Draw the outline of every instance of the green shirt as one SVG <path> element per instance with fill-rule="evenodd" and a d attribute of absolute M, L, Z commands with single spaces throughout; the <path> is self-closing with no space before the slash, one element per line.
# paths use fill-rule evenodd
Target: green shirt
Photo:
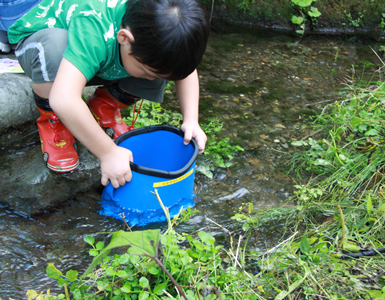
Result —
<path fill-rule="evenodd" d="M 19 42 L 22 39 L 42 29 L 49 28 L 61 28 L 68 31 L 68 45 L 64 53 L 64 57 L 80 70 L 88 80 L 96 76 L 109 80 L 120 79 L 130 76 L 121 64 L 120 57 L 119 44 L 117 40 L 117 36 L 126 7 L 124 3 L 128 0 L 43 0 L 41 3 L 33 8 L 17 21 L 9 29 L 8 34 L 10 42 L 14 44 Z"/>

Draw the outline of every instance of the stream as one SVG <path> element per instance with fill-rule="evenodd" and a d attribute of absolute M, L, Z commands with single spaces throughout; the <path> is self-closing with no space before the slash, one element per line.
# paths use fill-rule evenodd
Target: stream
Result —
<path fill-rule="evenodd" d="M 196 209 L 201 212 L 193 216 L 188 223 L 181 225 L 177 230 L 191 232 L 205 228 L 220 242 L 226 242 L 226 235 L 213 221 L 233 232 L 240 228 L 231 218 L 243 204 L 251 202 L 256 210 L 284 204 L 292 194 L 295 181 L 287 174 L 290 159 L 296 149 L 289 143 L 314 134 L 304 126 L 308 118 L 339 97 L 339 91 L 346 86 L 348 78 L 352 76 L 352 65 L 356 65 L 355 76 L 362 76 L 362 62 L 371 62 L 378 65 L 380 61 L 369 47 L 379 48 L 375 42 L 354 38 L 311 36 L 302 38 L 257 32 L 253 34 L 220 34 L 212 33 L 204 59 L 198 69 L 201 83 L 200 119 L 217 118 L 225 125 L 220 137 L 231 137 L 231 143 L 240 145 L 245 151 L 237 153 L 233 160 L 233 165 L 227 169 L 215 168 L 213 180 L 199 173 L 195 177 Z M 57 291 L 56 283 L 45 275 L 46 264 L 52 263 L 64 273 L 70 269 L 75 269 L 82 273 L 93 259 L 88 255 L 89 247 L 83 240 L 86 235 L 125 229 L 122 221 L 102 216 L 98 213 L 101 188 L 96 187 L 67 201 L 61 205 L 31 217 L 20 216 L 4 207 L 0 207 L 0 299 L 26 299 L 26 290 L 31 289 L 45 291 L 51 287 L 51 292 Z M 258 229 L 258 236 L 250 246 L 254 251 L 272 248 L 281 236 L 280 225 Z M 165 107 L 178 109 L 177 99 L 174 94 L 166 98 Z M 378 67 L 371 66 L 365 68 L 365 74 L 372 74 Z M 152 224 L 151 228 L 165 228 L 167 224 Z M 198 164 L 203 160 L 199 157 Z"/>

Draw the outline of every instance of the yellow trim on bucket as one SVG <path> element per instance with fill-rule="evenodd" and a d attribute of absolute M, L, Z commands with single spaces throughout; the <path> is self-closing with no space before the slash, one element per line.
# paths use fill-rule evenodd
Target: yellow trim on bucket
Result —
<path fill-rule="evenodd" d="M 169 185 L 174 184 L 183 180 L 188 177 L 193 173 L 194 169 L 191 169 L 189 172 L 182 176 L 178 178 L 172 180 L 161 182 L 157 182 L 153 183 L 153 188 L 165 186 Z"/>

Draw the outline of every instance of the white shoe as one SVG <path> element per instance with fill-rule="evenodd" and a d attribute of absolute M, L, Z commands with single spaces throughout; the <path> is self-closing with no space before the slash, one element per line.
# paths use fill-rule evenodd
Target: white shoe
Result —
<path fill-rule="evenodd" d="M 0 42 L 0 53 L 9 53 L 11 50 L 11 45 L 7 43 L 4 43 Z"/>

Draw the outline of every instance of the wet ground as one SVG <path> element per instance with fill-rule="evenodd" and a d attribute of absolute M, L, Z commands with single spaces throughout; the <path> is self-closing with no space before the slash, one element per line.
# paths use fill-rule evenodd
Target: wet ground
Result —
<path fill-rule="evenodd" d="M 195 208 L 201 211 L 178 230 L 191 231 L 214 225 L 207 219 L 215 221 L 231 231 L 236 231 L 236 225 L 231 218 L 243 203 L 252 202 L 256 210 L 285 203 L 292 193 L 294 181 L 287 173 L 289 160 L 295 150 L 290 144 L 291 140 L 303 138 L 313 133 L 302 127 L 306 119 L 339 96 L 338 91 L 344 87 L 345 78 L 352 75 L 352 65 L 359 65 L 367 61 L 379 63 L 369 46 L 377 47 L 374 43 L 355 39 L 315 37 L 301 39 L 282 36 L 244 35 L 240 34 L 220 35 L 212 33 L 204 60 L 199 69 L 201 81 L 201 118 L 217 117 L 226 124 L 222 137 L 231 137 L 231 142 L 246 149 L 235 157 L 233 166 L 227 169 L 216 169 L 214 179 L 210 179 L 200 174 L 196 175 L 195 193 L 199 196 Z M 83 271 L 91 261 L 87 246 L 83 241 L 84 235 L 124 229 L 122 221 L 99 216 L 100 190 L 96 188 L 71 199 L 63 205 L 26 219 L 5 208 L 0 208 L 0 299 L 25 299 L 27 289 L 43 290 L 56 288 L 45 274 L 47 264 L 52 263 L 63 272 L 72 269 Z M 272 247 L 280 236 L 279 227 L 261 228 L 254 248 L 264 249 Z M 219 241 L 225 239 L 222 231 L 209 228 Z M 242 197 L 231 199 L 227 197 L 240 190 L 247 193 Z M 177 107 L 175 98 L 171 97 L 165 102 L 168 107 Z M 355 66 L 356 76 L 361 76 L 362 68 Z M 365 74 L 373 73 L 374 66 L 366 68 Z M 165 224 L 157 224 L 152 227 L 165 227 Z"/>

